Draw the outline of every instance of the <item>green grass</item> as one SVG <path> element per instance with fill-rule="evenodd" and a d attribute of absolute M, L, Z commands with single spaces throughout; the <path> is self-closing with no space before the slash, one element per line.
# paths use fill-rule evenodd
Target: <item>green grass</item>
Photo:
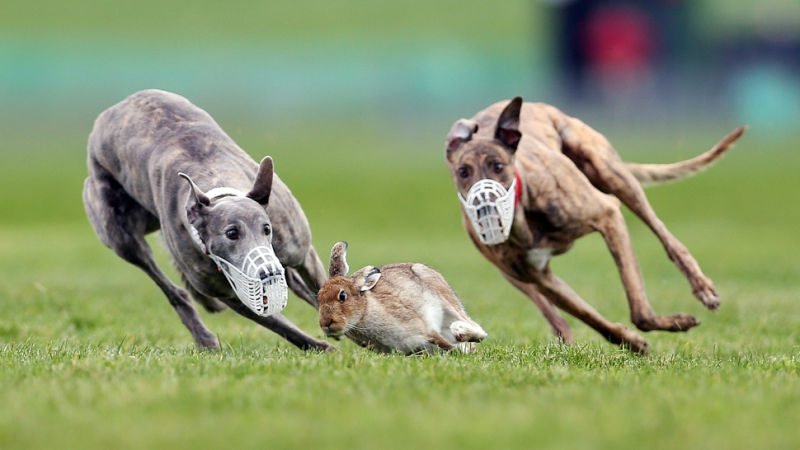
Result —
<path fill-rule="evenodd" d="M 32 38 L 42 35 L 59 35 L 143 42 L 158 46 L 173 46 L 177 43 L 195 44 L 198 39 L 213 47 L 223 40 L 265 44 L 277 41 L 300 41 L 315 45 L 342 38 L 390 40 L 405 43 L 414 42 L 423 37 L 434 42 L 442 40 L 468 40 L 479 46 L 486 44 L 506 44 L 529 38 L 532 25 L 535 33 L 547 26 L 543 9 L 522 0 L 505 1 L 501 8 L 490 3 L 447 0 L 432 2 L 417 0 L 390 3 L 365 0 L 351 0 L 344 2 L 331 2 L 323 0 L 303 0 L 295 3 L 232 1 L 223 3 L 207 1 L 184 2 L 147 0 L 131 3 L 118 4 L 95 0 L 67 3 L 50 0 L 38 3 L 35 9 L 22 0 L 5 0 L 0 8 L 0 34 L 16 34 Z"/>
<path fill-rule="evenodd" d="M 425 262 L 440 270 L 462 296 L 471 314 L 491 335 L 476 354 L 427 357 L 381 356 L 341 341 L 338 354 L 303 354 L 269 332 L 229 312 L 202 316 L 224 344 L 222 352 L 200 353 L 159 291 L 142 273 L 118 259 L 95 239 L 81 212 L 80 190 L 84 172 L 83 135 L 66 135 L 50 153 L 5 153 L 0 180 L 3 208 L 0 231 L 0 448 L 547 448 L 797 448 L 800 444 L 800 317 L 797 313 L 800 242 L 797 237 L 800 158 L 789 143 L 768 143 L 751 134 L 716 168 L 694 179 L 648 191 L 659 215 L 692 251 L 723 294 L 723 308 L 714 314 L 703 310 L 648 230 L 627 216 L 653 305 L 660 312 L 686 311 L 697 315 L 704 324 L 686 334 L 648 333 L 653 354 L 639 358 L 605 343 L 597 334 L 571 319 L 578 343 L 571 348 L 554 344 L 539 313 L 472 248 L 461 228 L 455 196 L 442 159 L 441 136 L 428 132 L 404 141 L 384 132 L 285 131 L 274 136 L 223 125 L 258 158 L 267 151 L 275 157 L 277 170 L 303 204 L 322 255 L 339 239 L 349 240 L 351 267 L 408 260 Z M 627 323 L 627 307 L 611 257 L 597 236 L 589 236 L 553 263 L 556 271 L 608 318 Z M 706 149 L 723 130 L 714 130 L 676 150 L 673 137 L 647 155 L 632 153 L 632 142 L 611 134 L 623 154 L 633 159 L 667 161 Z M 309 332 L 321 337 L 314 312 L 292 296 L 286 314 Z M 158 259 L 169 269 L 164 250 L 158 250 Z"/>

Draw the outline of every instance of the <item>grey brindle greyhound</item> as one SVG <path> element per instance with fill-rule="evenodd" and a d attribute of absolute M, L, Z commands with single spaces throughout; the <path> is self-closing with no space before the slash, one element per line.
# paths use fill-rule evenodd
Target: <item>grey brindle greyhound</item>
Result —
<path fill-rule="evenodd" d="M 251 248 L 270 246 L 285 269 L 287 286 L 313 307 L 318 308 L 316 293 L 328 277 L 311 241 L 309 225 L 299 204 L 287 187 L 274 172 L 272 159 L 267 157 L 258 165 L 225 133 L 209 114 L 179 95 L 157 90 L 146 90 L 134 94 L 103 112 L 96 121 L 88 143 L 88 177 L 84 184 L 83 199 L 89 220 L 101 241 L 123 259 L 143 270 L 161 289 L 200 348 L 219 348 L 219 341 L 205 326 L 185 291 L 169 280 L 155 263 L 145 235 L 160 229 L 166 246 L 191 296 L 209 311 L 218 312 L 227 307 L 277 333 L 302 349 L 329 350 L 331 345 L 304 333 L 280 313 L 265 317 L 255 313 L 239 300 L 224 276 L 207 254 L 206 249 L 239 267 Z M 191 236 L 191 228 L 196 229 L 199 242 Z M 238 191 L 247 195 L 230 195 Z M 204 193 L 198 186 L 210 189 Z"/>

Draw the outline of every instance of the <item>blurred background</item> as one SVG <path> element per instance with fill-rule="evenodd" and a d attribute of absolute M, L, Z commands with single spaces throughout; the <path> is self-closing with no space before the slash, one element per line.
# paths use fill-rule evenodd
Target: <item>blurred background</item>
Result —
<path fill-rule="evenodd" d="M 309 129 L 332 124 L 360 127 L 385 125 L 388 136 L 431 129 L 443 136 L 449 123 L 499 99 L 522 94 L 526 99 L 554 103 L 577 117 L 595 113 L 591 121 L 619 127 L 640 126 L 666 131 L 699 122 L 746 122 L 767 133 L 789 133 L 800 117 L 800 6 L 796 0 L 733 2 L 725 0 L 510 0 L 497 4 L 454 0 L 393 2 L 301 0 L 296 2 L 190 2 L 145 0 L 126 4 L 101 1 L 62 2 L 5 0 L 0 7 L 0 114 L 3 136 L 56 133 L 63 137 L 88 134 L 92 119 L 104 108 L 139 89 L 156 87 L 181 93 L 225 123 L 275 133 L 284 124 L 304 123 Z M 433 152 L 438 141 L 426 144 Z"/>
<path fill-rule="evenodd" d="M 94 117 L 107 107 L 141 88 L 160 88 L 180 93 L 211 113 L 234 138 L 257 158 L 266 153 L 305 151 L 304 157 L 332 158 L 324 146 L 355 149 L 361 154 L 401 149 L 424 164 L 440 164 L 443 138 L 451 123 L 500 99 L 520 95 L 529 100 L 550 102 L 606 132 L 626 157 L 647 159 L 653 142 L 664 137 L 681 158 L 702 150 L 687 143 L 689 136 L 702 135 L 704 149 L 725 131 L 743 122 L 752 125 L 751 133 L 765 137 L 795 137 L 800 116 L 800 4 L 795 0 L 768 0 L 757 2 L 658 0 L 509 0 L 499 4 L 454 0 L 397 2 L 301 0 L 294 2 L 194 2 L 143 0 L 126 4 L 89 0 L 78 2 L 4 0 L 0 5 L 0 145 L 9 169 L 18 155 L 28 169 L 45 157 L 41 173 L 57 168 L 52 176 L 66 176 L 62 163 L 81 160 Z M 82 213 L 75 203 L 64 210 L 61 218 L 80 218 Z"/>

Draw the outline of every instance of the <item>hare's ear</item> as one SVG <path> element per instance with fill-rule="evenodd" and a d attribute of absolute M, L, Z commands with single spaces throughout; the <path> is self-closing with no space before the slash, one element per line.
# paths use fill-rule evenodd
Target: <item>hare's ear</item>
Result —
<path fill-rule="evenodd" d="M 360 288 L 360 292 L 365 292 L 373 289 L 379 280 L 381 276 L 380 269 L 376 267 L 372 267 L 365 277 L 364 284 Z"/>
<path fill-rule="evenodd" d="M 350 271 L 346 259 L 348 244 L 346 241 L 336 242 L 331 251 L 331 256 L 329 266 L 329 277 L 344 276 Z"/>

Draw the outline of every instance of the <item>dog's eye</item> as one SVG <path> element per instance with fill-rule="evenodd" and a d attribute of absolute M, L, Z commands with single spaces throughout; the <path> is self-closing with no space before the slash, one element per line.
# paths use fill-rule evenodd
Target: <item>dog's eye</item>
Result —
<path fill-rule="evenodd" d="M 462 166 L 458 168 L 457 172 L 459 177 L 463 179 L 465 179 L 469 177 L 470 173 L 469 168 L 466 166 Z"/>
<path fill-rule="evenodd" d="M 347 298 L 347 296 L 346 292 L 342 289 L 341 288 L 338 294 L 338 299 L 340 302 L 344 302 Z"/>
<path fill-rule="evenodd" d="M 271 227 L 269 224 L 265 224 L 263 228 L 264 234 L 268 236 L 269 235 L 271 234 Z"/>
<path fill-rule="evenodd" d="M 233 227 L 228 229 L 225 232 L 226 237 L 231 240 L 237 240 L 239 237 L 239 232 L 238 228 Z"/>
<path fill-rule="evenodd" d="M 494 163 L 493 164 L 493 168 L 494 172 L 498 174 L 502 173 L 505 167 L 504 163 L 496 162 Z"/>

